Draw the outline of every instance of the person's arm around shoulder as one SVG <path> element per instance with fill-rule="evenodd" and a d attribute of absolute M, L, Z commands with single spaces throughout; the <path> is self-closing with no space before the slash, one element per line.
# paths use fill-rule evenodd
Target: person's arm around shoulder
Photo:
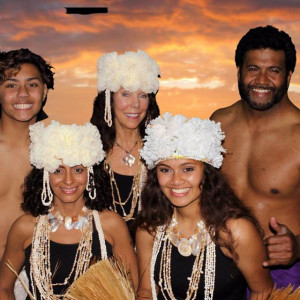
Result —
<path fill-rule="evenodd" d="M 9 232 L 6 246 L 4 254 L 1 262 L 0 269 L 0 300 L 8 300 L 15 299 L 14 294 L 14 284 L 16 280 L 16 275 L 4 264 L 10 260 L 15 270 L 19 273 L 24 265 L 25 256 L 24 249 L 30 244 L 32 240 L 32 236 L 35 222 L 35 218 L 30 215 L 26 214 L 17 219 L 13 224 Z"/>
<path fill-rule="evenodd" d="M 107 210 L 99 213 L 100 214 L 101 222 L 105 236 L 108 242 L 112 243 L 112 248 L 114 256 L 124 265 L 129 268 L 135 288 L 137 288 L 138 277 L 137 264 L 136 256 L 131 238 L 126 224 L 123 220 L 117 213 Z"/>
<path fill-rule="evenodd" d="M 246 281 L 250 290 L 250 300 L 267 299 L 272 289 L 273 283 L 268 269 L 263 267 L 263 263 L 267 256 L 265 247 L 262 239 L 253 223 L 245 219 L 234 219 L 227 221 L 227 226 L 232 235 L 235 250 L 238 257 L 232 257 L 240 271 L 241 271 Z M 223 253 L 230 257 L 231 255 L 227 252 L 228 250 L 222 248 Z M 222 236 L 225 240 L 229 238 L 227 235 Z"/>
<path fill-rule="evenodd" d="M 150 268 L 152 253 L 153 246 L 154 242 L 154 236 L 152 235 L 144 229 L 138 228 L 136 235 L 136 243 L 138 263 L 139 275 L 139 279 L 138 298 L 139 300 L 146 299 L 152 299 L 152 292 L 151 283 Z"/>

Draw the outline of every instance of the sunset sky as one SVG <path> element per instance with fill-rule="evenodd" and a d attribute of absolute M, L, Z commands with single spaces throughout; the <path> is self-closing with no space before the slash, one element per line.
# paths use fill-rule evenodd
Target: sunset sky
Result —
<path fill-rule="evenodd" d="M 29 0 L 0 0 L 1 7 L 0 20 L 1 27 L 0 46 L 1 51 L 22 48 L 28 48 L 34 52 L 41 55 L 55 67 L 55 91 L 50 90 L 45 110 L 51 119 L 55 119 L 65 123 L 82 123 L 90 120 L 93 100 L 97 94 L 97 81 L 96 66 L 97 60 L 103 53 L 115 51 L 120 52 L 142 49 L 158 62 L 161 70 L 160 90 L 157 99 L 162 113 L 166 111 L 205 118 L 218 108 L 229 105 L 239 99 L 236 80 L 236 68 L 234 62 L 234 54 L 238 41 L 251 28 L 271 24 L 285 31 L 290 35 L 298 51 L 297 59 L 300 65 L 300 0 L 294 0 L 165 0 L 132 0 L 90 1 L 78 0 L 66 1 L 44 0 L 37 1 Z M 108 7 L 108 14 L 84 15 L 67 15 L 64 7 L 80 7 L 82 6 L 92 6 Z M 289 90 L 290 99 L 300 108 L 300 66 L 296 66 Z"/>

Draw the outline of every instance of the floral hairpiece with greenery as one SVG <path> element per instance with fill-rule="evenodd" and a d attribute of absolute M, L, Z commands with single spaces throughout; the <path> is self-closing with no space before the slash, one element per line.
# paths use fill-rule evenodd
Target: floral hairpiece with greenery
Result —
<path fill-rule="evenodd" d="M 39 169 L 44 168 L 45 171 L 49 172 L 53 172 L 63 163 L 71 167 L 78 165 L 82 165 L 85 167 L 90 167 L 104 160 L 105 154 L 98 129 L 90 123 L 86 123 L 85 125 L 78 125 L 74 124 L 70 125 L 62 125 L 56 121 L 52 121 L 50 125 L 46 127 L 40 122 L 34 124 L 29 127 L 31 143 L 30 148 L 30 163 Z"/>
<path fill-rule="evenodd" d="M 173 115 L 170 113 L 166 113 L 162 116 L 160 116 L 150 122 L 146 129 L 146 135 L 144 139 L 144 146 L 140 153 L 142 157 L 145 161 L 149 169 L 154 168 L 159 161 L 171 158 L 189 158 L 205 162 L 217 168 L 221 166 L 225 150 L 222 146 L 222 142 L 225 136 L 221 129 L 220 124 L 208 119 L 203 120 L 199 118 L 194 118 L 188 119 L 182 115 Z"/>

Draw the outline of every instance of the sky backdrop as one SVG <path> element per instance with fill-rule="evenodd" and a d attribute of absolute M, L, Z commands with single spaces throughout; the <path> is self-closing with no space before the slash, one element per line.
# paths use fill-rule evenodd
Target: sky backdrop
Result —
<path fill-rule="evenodd" d="M 59 1 L 51 0 L 0 0 L 0 51 L 22 48 L 27 48 L 36 53 L 41 55 L 55 67 L 55 90 L 50 90 L 45 110 L 50 118 L 65 123 L 83 123 L 90 120 L 93 101 L 97 94 L 97 81 L 96 66 L 97 60 L 103 53 L 116 51 L 121 53 L 128 51 L 144 50 L 159 64 L 161 71 L 160 90 L 156 97 L 162 113 L 167 111 L 184 114 L 189 117 L 196 116 L 207 118 L 218 108 L 230 105 L 239 99 L 234 58 L 236 46 L 242 36 L 251 28 L 269 24 L 287 32 L 291 37 L 298 51 L 297 59 L 300 65 L 300 0 L 171 0 L 113 0 L 109 1 L 85 0 Z M 65 7 L 84 7 L 108 7 L 108 14 L 82 15 L 67 15 Z M 300 66 L 296 66 L 289 90 L 290 99 L 300 108 Z"/>

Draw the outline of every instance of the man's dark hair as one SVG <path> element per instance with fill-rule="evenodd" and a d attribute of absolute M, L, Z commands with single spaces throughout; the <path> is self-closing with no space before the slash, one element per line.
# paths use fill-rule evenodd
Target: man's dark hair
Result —
<path fill-rule="evenodd" d="M 53 67 L 48 63 L 40 56 L 32 52 L 28 49 L 20 48 L 22 49 L 7 51 L 9 52 L 0 52 L 0 83 L 1 85 L 7 76 L 7 70 L 12 70 L 12 75 L 14 71 L 19 71 L 22 64 L 26 63 L 34 65 L 39 71 L 43 82 L 49 90 L 54 88 L 54 72 L 52 72 Z M 37 121 L 47 118 L 46 114 L 43 110 L 43 106 L 45 105 L 47 98 L 47 94 L 43 102 L 42 107 L 40 111 L 37 116 Z M 0 106 L 0 118 L 1 116 L 1 104 Z"/>
<path fill-rule="evenodd" d="M 269 48 L 275 50 L 280 50 L 284 51 L 285 55 L 285 59 L 286 69 L 287 72 L 292 71 L 293 73 L 296 63 L 296 51 L 295 46 L 292 41 L 290 36 L 286 33 L 270 25 L 263 27 L 258 27 L 251 29 L 242 37 L 237 46 L 235 54 L 235 62 L 237 67 L 242 67 L 244 60 L 246 52 L 250 50 L 263 49 Z"/>

